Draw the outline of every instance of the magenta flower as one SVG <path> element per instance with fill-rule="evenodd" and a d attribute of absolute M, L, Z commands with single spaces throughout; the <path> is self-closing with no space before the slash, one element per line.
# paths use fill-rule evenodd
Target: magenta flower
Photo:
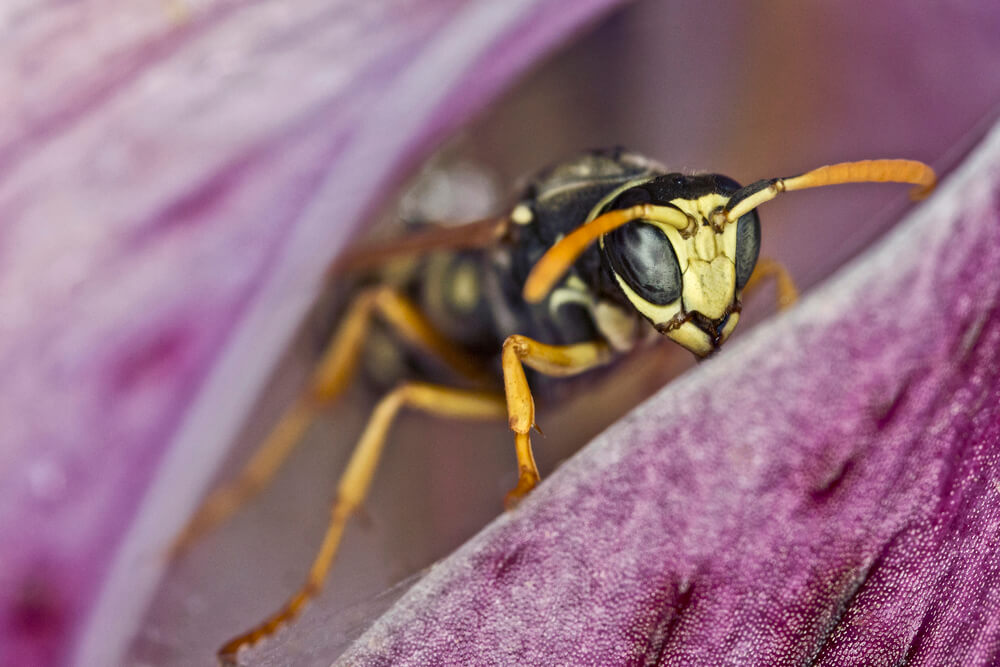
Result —
<path fill-rule="evenodd" d="M 160 598 L 183 589 L 182 613 L 164 602 L 129 659 L 124 657 L 165 568 L 164 550 L 205 491 L 264 382 L 319 290 L 325 269 L 356 227 L 385 203 L 402 176 L 560 39 L 616 3 L 607 0 L 308 2 L 15 2 L 0 10 L 0 90 L 6 103 L 0 130 L 0 665 L 198 663 L 219 640 L 242 629 L 219 612 L 242 608 L 252 594 L 268 612 L 297 581 L 312 543 L 285 559 L 297 568 L 264 592 L 251 588 L 256 572 L 225 580 L 241 551 L 280 551 L 266 527 L 243 522 L 245 536 L 208 543 L 186 584 L 221 588 L 222 598 L 199 602 L 172 578 Z M 996 384 L 996 139 L 881 249 L 805 300 L 801 308 L 757 330 L 665 391 L 552 476 L 517 513 L 505 516 L 411 591 L 344 659 L 481 663 L 798 661 L 893 662 L 898 658 L 989 663 L 994 631 Z M 577 53 L 588 64 L 544 76 L 545 90 L 579 90 L 545 125 L 529 126 L 519 142 L 505 135 L 487 158 L 522 171 L 581 147 L 625 141 L 682 167 L 695 164 L 751 180 L 850 157 L 939 157 L 1000 98 L 995 10 L 971 8 L 875 10 L 847 5 L 800 14 L 661 4 L 590 36 Z M 776 205 L 773 219 L 809 222 L 769 228 L 770 253 L 787 258 L 808 287 L 873 238 L 870 211 L 894 194 L 830 195 Z M 246 657 L 257 664 L 330 663 L 344 637 L 325 631 L 343 615 L 320 600 L 297 625 Z M 449 471 L 431 502 L 456 512 L 455 474 Z M 774 61 L 781 38 L 798 33 L 814 37 Z M 843 62 L 818 62 L 828 52 L 843 54 Z M 507 479 L 488 500 L 493 512 Z"/>

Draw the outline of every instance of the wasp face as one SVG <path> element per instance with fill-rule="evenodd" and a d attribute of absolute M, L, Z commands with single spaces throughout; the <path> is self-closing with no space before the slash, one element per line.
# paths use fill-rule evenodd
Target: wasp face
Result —
<path fill-rule="evenodd" d="M 707 356 L 723 343 L 733 331 L 739 319 L 740 295 L 756 264 L 760 243 L 760 222 L 755 210 L 745 214 L 737 222 L 715 227 L 712 214 L 722 209 L 739 186 L 735 181 L 719 175 L 684 176 L 680 174 L 669 174 L 623 191 L 603 211 L 607 211 L 647 203 L 676 208 L 685 214 L 691 222 L 684 231 L 658 221 L 639 220 L 615 229 L 600 240 L 602 253 L 619 285 L 632 305 L 662 333 L 699 356 Z"/>

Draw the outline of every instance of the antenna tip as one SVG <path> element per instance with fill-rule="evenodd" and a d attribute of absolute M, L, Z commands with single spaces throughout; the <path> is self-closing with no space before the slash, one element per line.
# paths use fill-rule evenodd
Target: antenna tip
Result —
<path fill-rule="evenodd" d="M 936 179 L 927 184 L 915 187 L 909 192 L 910 199 L 914 201 L 918 201 L 926 198 L 932 193 L 936 186 Z"/>

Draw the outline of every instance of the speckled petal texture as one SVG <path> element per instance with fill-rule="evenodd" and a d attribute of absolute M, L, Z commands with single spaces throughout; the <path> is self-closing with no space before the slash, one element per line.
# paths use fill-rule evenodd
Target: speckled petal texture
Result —
<path fill-rule="evenodd" d="M 166 547 L 196 504 L 259 387 L 313 298 L 327 264 L 396 178 L 443 135 L 489 101 L 522 69 L 580 25 L 614 4 L 611 0 L 479 2 L 432 0 L 271 2 L 218 0 L 81 1 L 11 0 L 0 11 L 0 278 L 0 665 L 116 665 L 164 566 Z"/>
<path fill-rule="evenodd" d="M 339 664 L 620 665 L 684 664 L 989 665 L 1000 659 L 1000 129 L 996 129 L 966 163 L 885 240 L 790 312 L 772 320 L 664 390 L 602 435 L 554 474 L 516 511 L 504 516 L 431 572 L 353 646 Z"/>

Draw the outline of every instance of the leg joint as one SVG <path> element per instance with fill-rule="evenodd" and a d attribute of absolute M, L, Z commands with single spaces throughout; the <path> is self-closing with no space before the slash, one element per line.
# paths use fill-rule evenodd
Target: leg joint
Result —
<path fill-rule="evenodd" d="M 373 303 L 376 308 L 384 308 L 393 301 L 397 300 L 400 296 L 399 291 L 394 287 L 386 285 L 379 285 L 368 288 L 368 292 Z"/>
<path fill-rule="evenodd" d="M 399 383 L 388 393 L 380 401 L 388 403 L 397 402 L 404 404 L 410 399 L 415 389 L 421 386 L 421 383 L 410 381 L 404 381 Z"/>
<path fill-rule="evenodd" d="M 518 334 L 514 334 L 507 337 L 504 342 L 502 349 L 505 353 L 509 350 L 520 359 L 524 359 L 529 354 L 530 346 L 530 339 L 524 335 Z"/>

